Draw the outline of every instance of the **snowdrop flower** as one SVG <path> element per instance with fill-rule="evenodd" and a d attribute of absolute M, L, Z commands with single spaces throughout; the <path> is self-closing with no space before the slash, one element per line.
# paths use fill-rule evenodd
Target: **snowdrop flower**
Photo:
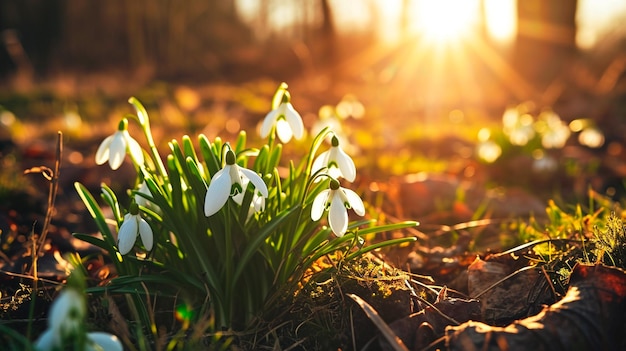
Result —
<path fill-rule="evenodd" d="M 131 251 L 136 241 L 137 235 L 141 236 L 141 239 L 144 246 L 148 251 L 152 250 L 153 244 L 153 233 L 151 228 L 147 222 L 140 216 L 138 205 L 134 202 L 130 207 L 129 213 L 124 216 L 124 220 L 119 230 L 118 237 L 118 247 L 120 254 L 124 255 Z"/>
<path fill-rule="evenodd" d="M 354 182 L 356 175 L 356 170 L 355 165 L 350 156 L 343 151 L 339 145 L 339 141 L 337 137 L 333 135 L 332 140 L 332 145 L 330 149 L 320 154 L 315 160 L 312 166 L 312 172 L 314 173 L 323 168 L 323 167 L 327 167 L 328 171 L 328 175 L 335 179 L 341 177 L 350 182 Z"/>
<path fill-rule="evenodd" d="M 541 123 L 540 128 L 543 133 L 542 138 L 542 146 L 546 148 L 563 148 L 569 137 L 571 132 L 569 126 L 563 122 L 557 114 L 551 111 L 545 111 L 540 115 Z"/>
<path fill-rule="evenodd" d="M 480 159 L 488 163 L 492 163 L 496 161 L 500 157 L 502 153 L 502 149 L 495 141 L 491 140 L 487 140 L 479 143 L 476 148 L 478 156 Z"/>
<path fill-rule="evenodd" d="M 587 146 L 591 148 L 599 148 L 604 144 L 605 140 L 604 134 L 596 127 L 588 127 L 583 130 L 579 135 L 578 139 L 581 144 Z"/>
<path fill-rule="evenodd" d="M 501 147 L 494 141 L 490 139 L 491 135 L 491 131 L 487 128 L 482 128 L 478 133 L 478 138 L 479 142 L 476 147 L 476 151 L 479 158 L 488 163 L 492 163 L 496 161 L 501 155 L 502 151 Z"/>
<path fill-rule="evenodd" d="M 108 161 L 111 168 L 114 170 L 118 169 L 121 165 L 127 152 L 129 152 L 132 158 L 137 164 L 142 165 L 144 161 L 143 153 L 141 148 L 137 141 L 131 137 L 127 130 L 128 126 L 128 120 L 124 118 L 119 124 L 117 132 L 103 140 L 96 153 L 96 164 L 101 165 Z"/>
<path fill-rule="evenodd" d="M 329 189 L 324 190 L 317 195 L 313 202 L 311 212 L 311 220 L 318 221 L 327 208 L 329 210 L 328 219 L 331 229 L 336 236 L 341 237 L 346 233 L 348 224 L 348 218 L 347 209 L 352 208 L 358 216 L 363 216 L 365 213 L 364 204 L 358 195 L 352 190 L 341 187 L 339 183 L 336 179 L 331 179 Z"/>
<path fill-rule="evenodd" d="M 260 192 L 262 197 L 268 198 L 268 190 L 266 185 L 260 176 L 254 171 L 241 167 L 236 164 L 236 158 L 233 150 L 228 150 L 225 157 L 226 161 L 226 165 L 212 177 L 205 199 L 205 204 L 204 208 L 205 214 L 208 217 L 218 212 L 224 205 L 230 196 L 234 196 L 245 191 L 244 180 L 251 182 L 254 186 L 256 191 Z"/>
<path fill-rule="evenodd" d="M 70 288 L 65 288 L 53 302 L 49 312 L 48 329 L 41 334 L 34 345 L 36 350 L 44 351 L 64 349 L 67 343 L 73 343 L 84 331 L 84 321 L 86 312 L 86 308 L 83 295 L 74 289 Z M 114 335 L 101 332 L 91 332 L 86 334 L 86 341 L 85 350 L 93 350 L 122 351 L 123 348 L 118 338 Z"/>
<path fill-rule="evenodd" d="M 152 195 L 147 184 L 144 179 L 137 189 L 135 194 L 134 197 L 135 202 L 137 205 L 153 209 L 159 211 L 159 208 L 152 202 L 142 195 L 145 195 L 151 197 Z"/>
<path fill-rule="evenodd" d="M 534 120 L 530 114 L 525 113 L 521 113 L 521 107 L 513 107 L 506 110 L 503 115 L 503 131 L 509 138 L 511 144 L 521 146 L 525 145 L 534 137 L 535 133 L 533 126 Z"/>
<path fill-rule="evenodd" d="M 297 139 L 301 139 L 304 134 L 304 127 L 302 119 L 299 113 L 295 110 L 290 102 L 290 98 L 287 92 L 283 96 L 282 101 L 277 108 L 269 112 L 264 119 L 260 131 L 260 135 L 263 139 L 268 136 L 274 126 L 279 139 L 284 143 L 290 141 L 293 135 Z"/>
<path fill-rule="evenodd" d="M 534 159 L 532 165 L 532 170 L 536 173 L 545 174 L 549 174 L 554 172 L 558 170 L 558 162 L 555 158 L 545 154 L 542 150 L 535 150 L 533 153 L 533 157 Z"/>
<path fill-rule="evenodd" d="M 265 207 L 265 197 L 262 196 L 261 193 L 255 190 L 252 200 L 250 204 L 250 209 L 249 209 L 247 218 L 249 219 L 254 213 L 263 211 Z M 242 191 L 233 196 L 232 197 L 235 202 L 241 206 L 243 202 L 245 194 L 244 190 L 246 189 L 250 181 L 246 178 L 242 178 Z"/>

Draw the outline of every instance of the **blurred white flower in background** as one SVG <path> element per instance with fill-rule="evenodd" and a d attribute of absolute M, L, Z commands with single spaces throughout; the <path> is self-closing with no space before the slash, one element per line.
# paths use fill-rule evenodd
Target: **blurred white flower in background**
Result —
<path fill-rule="evenodd" d="M 529 114 L 525 112 L 525 108 L 521 106 L 507 108 L 503 115 L 503 131 L 509 138 L 511 144 L 521 146 L 526 145 L 535 135 L 535 131 L 533 127 L 534 118 Z"/>
<path fill-rule="evenodd" d="M 355 95 L 351 94 L 348 94 L 343 97 L 341 101 L 337 104 L 336 109 L 337 114 L 340 118 L 345 119 L 349 117 L 356 119 L 361 119 L 365 114 L 365 108 L 363 104 L 357 99 Z"/>
<path fill-rule="evenodd" d="M 582 118 L 580 119 L 576 119 L 570 122 L 569 126 L 572 132 L 580 132 L 578 138 L 579 144 L 592 148 L 598 148 L 604 145 L 605 141 L 605 137 L 603 132 L 598 128 L 594 125 L 594 121 L 591 119 L 586 119 Z"/>
<path fill-rule="evenodd" d="M 568 125 L 562 120 L 558 114 L 550 110 L 546 110 L 540 114 L 536 126 L 537 130 L 542 136 L 542 146 L 546 148 L 563 148 L 571 133 Z"/>
<path fill-rule="evenodd" d="M 578 139 L 579 143 L 585 146 L 592 148 L 598 148 L 604 145 L 605 139 L 604 134 L 598 129 L 594 127 L 590 127 L 585 129 L 579 134 Z"/>
<path fill-rule="evenodd" d="M 482 128 L 478 134 L 478 139 L 479 141 L 476 147 L 476 152 L 479 158 L 484 161 L 488 163 L 493 163 L 501 156 L 502 152 L 502 148 L 494 140 L 490 140 L 491 132 L 488 128 Z"/>
<path fill-rule="evenodd" d="M 545 174 L 555 172 L 558 168 L 558 161 L 553 157 L 545 154 L 544 150 L 538 149 L 533 151 L 532 156 L 533 157 L 532 170 L 536 173 L 541 173 Z"/>
<path fill-rule="evenodd" d="M 266 138 L 274 128 L 277 135 L 281 142 L 286 143 L 290 141 L 293 136 L 297 140 L 304 138 L 304 127 L 302 118 L 298 112 L 294 108 L 290 101 L 289 95 L 285 94 L 282 101 L 277 108 L 269 112 L 265 117 L 262 123 L 260 131 L 260 135 L 262 138 Z"/>
<path fill-rule="evenodd" d="M 141 147 L 137 141 L 131 137 L 128 131 L 128 121 L 125 117 L 118 125 L 118 130 L 113 134 L 104 139 L 97 150 L 95 158 L 96 164 L 101 165 L 108 161 L 112 170 L 117 170 L 122 164 L 127 152 L 130 154 L 134 162 L 139 165 L 143 165 L 144 161 L 143 153 Z"/>

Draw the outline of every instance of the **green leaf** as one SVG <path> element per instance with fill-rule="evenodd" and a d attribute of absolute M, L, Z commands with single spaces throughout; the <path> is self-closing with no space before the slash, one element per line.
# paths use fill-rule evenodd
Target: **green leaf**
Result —
<path fill-rule="evenodd" d="M 114 247 L 116 244 L 115 239 L 110 231 L 109 227 L 103 214 L 99 206 L 87 188 L 77 181 L 74 185 L 80 197 L 87 208 L 90 214 L 95 221 L 98 228 L 107 244 L 111 247 Z"/>
<path fill-rule="evenodd" d="M 361 236 L 374 233 L 378 233 L 388 231 L 392 231 L 407 228 L 419 226 L 419 222 L 413 221 L 405 221 L 402 222 L 390 224 L 378 226 L 373 226 L 369 228 L 359 229 L 359 235 Z"/>
<path fill-rule="evenodd" d="M 146 124 L 149 120 L 148 118 L 148 114 L 145 108 L 141 103 L 139 100 L 134 97 L 132 97 L 127 101 L 135 108 L 139 122 L 142 125 Z"/>
<path fill-rule="evenodd" d="M 205 135 L 201 134 L 199 137 L 200 150 L 210 176 L 211 176 L 218 172 L 222 168 L 220 159 L 221 155 L 215 150 L 214 145 L 211 144 L 208 139 Z"/>
<path fill-rule="evenodd" d="M 91 244 L 100 248 L 110 253 L 116 252 L 115 251 L 115 249 L 105 241 L 92 235 L 80 233 L 73 233 L 73 236 L 76 238 Z"/>
<path fill-rule="evenodd" d="M 294 207 L 284 211 L 271 221 L 263 226 L 255 238 L 247 245 L 238 262 L 234 275 L 233 281 L 237 281 L 242 272 L 247 268 L 247 264 L 250 259 L 265 241 L 267 237 L 273 233 L 278 227 L 294 215 L 298 213 L 299 207 Z"/>
<path fill-rule="evenodd" d="M 347 256 L 345 259 L 350 260 L 360 256 L 368 252 L 381 248 L 390 246 L 403 244 L 406 243 L 414 242 L 418 239 L 415 237 L 407 237 L 403 238 L 393 239 L 369 245 Z"/>
<path fill-rule="evenodd" d="M 272 110 L 276 109 L 280 104 L 282 101 L 283 95 L 288 92 L 287 91 L 288 86 L 286 83 L 282 82 L 281 83 L 277 89 L 272 99 L 272 103 L 271 106 Z"/>
<path fill-rule="evenodd" d="M 247 136 L 245 130 L 241 130 L 239 134 L 235 144 L 235 149 L 234 149 L 236 154 L 240 154 L 245 148 Z"/>

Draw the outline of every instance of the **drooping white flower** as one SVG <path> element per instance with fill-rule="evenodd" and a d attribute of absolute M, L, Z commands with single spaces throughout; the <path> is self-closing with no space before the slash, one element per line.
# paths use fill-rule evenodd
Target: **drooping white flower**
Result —
<path fill-rule="evenodd" d="M 253 197 L 251 201 L 250 206 L 247 217 L 249 219 L 254 213 L 263 211 L 265 207 L 265 198 L 259 191 L 255 190 Z M 245 194 L 245 190 L 250 182 L 247 178 L 242 178 L 242 191 L 232 196 L 232 198 L 237 204 L 242 205 L 244 198 Z"/>
<path fill-rule="evenodd" d="M 49 312 L 48 329 L 43 332 L 36 341 L 34 345 L 36 350 L 41 351 L 49 351 L 63 349 L 68 346 L 63 343 L 71 343 L 79 337 L 80 333 L 84 333 L 84 327 L 86 308 L 83 296 L 79 292 L 72 288 L 65 288 L 53 302 Z M 86 334 L 86 341 L 85 350 L 99 350 L 122 351 L 123 348 L 118 338 L 114 335 L 102 332 L 91 332 Z"/>
<path fill-rule="evenodd" d="M 149 208 L 156 210 L 159 210 L 157 205 L 152 202 L 142 195 L 151 196 L 153 196 L 152 195 L 146 182 L 142 181 L 135 193 L 134 198 L 135 202 L 137 205 Z"/>
<path fill-rule="evenodd" d="M 348 224 L 348 218 L 347 209 L 352 208 L 357 215 L 362 216 L 365 214 L 364 204 L 358 195 L 352 190 L 341 187 L 339 183 L 336 179 L 331 179 L 329 188 L 320 192 L 314 199 L 311 210 L 311 220 L 318 221 L 326 210 L 329 209 L 328 220 L 331 229 L 336 236 L 341 237 L 346 233 Z"/>
<path fill-rule="evenodd" d="M 99 350 L 114 351 L 123 351 L 123 347 L 119 339 L 114 335 L 108 333 L 102 332 L 88 332 L 87 335 L 87 340 L 86 351 L 95 351 Z"/>
<path fill-rule="evenodd" d="M 118 131 L 104 139 L 97 150 L 95 159 L 97 164 L 101 165 L 108 161 L 111 168 L 114 170 L 118 169 L 122 164 L 127 152 L 129 152 L 132 158 L 137 164 L 142 165 L 144 161 L 143 153 L 141 147 L 137 141 L 131 137 L 127 130 L 128 126 L 128 121 L 124 118 L 119 124 Z"/>
<path fill-rule="evenodd" d="M 264 199 L 268 197 L 268 190 L 266 185 L 260 176 L 255 172 L 246 168 L 237 165 L 235 155 L 232 150 L 228 150 L 225 157 L 226 161 L 224 167 L 213 176 L 206 194 L 204 207 L 205 215 L 208 217 L 218 212 L 224 205 L 230 196 L 234 196 L 244 191 L 244 178 L 253 184 L 255 188 L 261 195 Z"/>
<path fill-rule="evenodd" d="M 56 338 L 63 337 L 63 336 L 77 333 L 80 329 L 86 312 L 86 306 L 82 295 L 74 289 L 69 288 L 62 291 L 52 304 L 49 313 L 50 316 L 48 321 L 49 329 L 53 330 Z"/>
<path fill-rule="evenodd" d="M 333 135 L 332 140 L 332 145 L 330 149 L 320 154 L 313 163 L 312 168 L 312 172 L 314 173 L 324 167 L 327 167 L 329 176 L 336 179 L 341 177 L 350 182 L 354 181 L 356 177 L 356 168 L 354 162 L 348 154 L 344 152 L 339 145 L 339 141 L 337 137 Z"/>
<path fill-rule="evenodd" d="M 302 118 L 298 112 L 292 106 L 289 95 L 285 92 L 283 96 L 282 101 L 277 108 L 269 112 L 265 117 L 261 126 L 260 135 L 263 139 L 268 136 L 274 127 L 279 138 L 284 144 L 291 140 L 292 136 L 300 140 L 304 135 L 304 127 Z"/>
<path fill-rule="evenodd" d="M 137 204 L 133 203 L 130 207 L 129 213 L 124 216 L 124 220 L 119 230 L 118 237 L 118 247 L 120 254 L 124 255 L 130 252 L 136 241 L 137 236 L 140 236 L 144 246 L 148 251 L 152 250 L 153 244 L 153 232 L 150 226 L 141 216 Z"/>

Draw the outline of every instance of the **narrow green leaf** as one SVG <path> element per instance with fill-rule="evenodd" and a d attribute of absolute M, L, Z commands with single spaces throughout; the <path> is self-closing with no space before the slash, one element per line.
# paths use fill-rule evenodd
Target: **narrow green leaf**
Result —
<path fill-rule="evenodd" d="M 369 245 L 347 256 L 346 259 L 349 260 L 353 259 L 366 253 L 380 248 L 396 245 L 399 245 L 405 243 L 415 242 L 418 239 L 415 237 L 407 237 L 403 238 L 393 239 Z"/>
<path fill-rule="evenodd" d="M 105 241 L 112 247 L 116 245 L 115 241 L 104 216 L 99 206 L 89 191 L 80 182 L 73 183 L 79 195 L 95 222 Z"/>

